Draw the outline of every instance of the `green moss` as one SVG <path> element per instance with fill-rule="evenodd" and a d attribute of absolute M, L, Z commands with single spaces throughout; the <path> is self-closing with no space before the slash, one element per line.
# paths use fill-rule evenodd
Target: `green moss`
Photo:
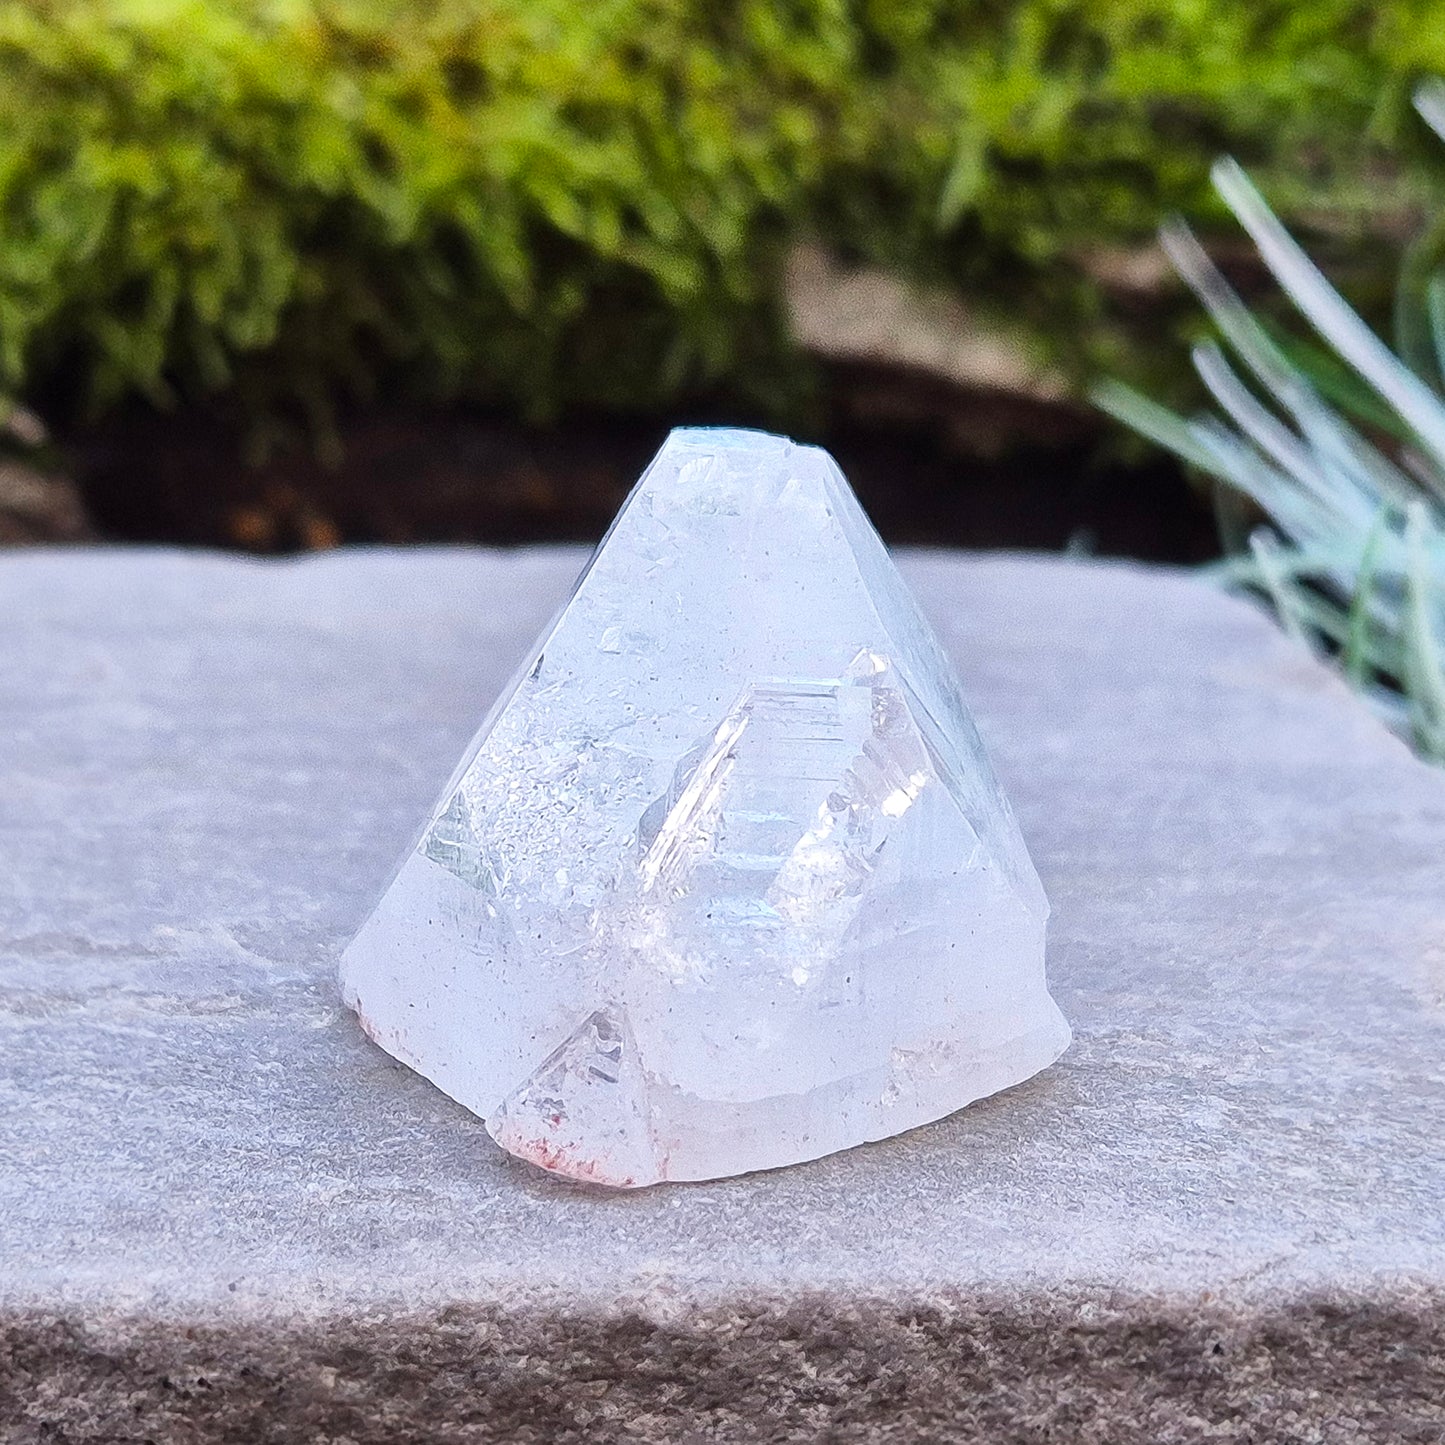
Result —
<path fill-rule="evenodd" d="M 1407 98 L 1415 76 L 1445 67 L 1445 8 L 1436 0 L 969 0 L 269 0 L 15 0 L 0 4 L 0 386 L 91 415 L 134 393 L 164 401 L 225 391 L 258 416 L 281 405 L 322 417 L 340 400 L 384 388 L 430 399 L 470 396 L 539 416 L 573 404 L 634 409 L 720 389 L 754 405 L 785 407 L 798 392 L 779 299 L 782 256 L 798 236 L 961 290 L 1067 367 L 1146 371 L 1170 338 L 1145 343 L 1079 259 L 1091 249 L 1140 242 L 1171 208 L 1209 225 L 1208 163 L 1224 150 L 1255 166 L 1286 218 L 1324 202 L 1346 219 L 1362 206 L 1365 158 L 1376 142 L 1413 155 Z M 1391 182 L 1408 202 L 1414 173 Z"/>

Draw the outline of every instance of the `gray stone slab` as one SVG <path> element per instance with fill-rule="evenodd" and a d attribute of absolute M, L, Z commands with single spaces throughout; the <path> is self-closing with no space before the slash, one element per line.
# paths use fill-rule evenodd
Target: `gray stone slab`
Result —
<path fill-rule="evenodd" d="M 909 555 L 903 565 L 958 663 L 1054 904 L 1049 966 L 1077 1042 L 1059 1065 L 1025 1085 L 917 1132 L 782 1173 L 609 1196 L 558 1183 L 499 1153 L 476 1120 L 367 1042 L 339 1003 L 333 966 L 519 653 L 567 590 L 579 552 L 354 552 L 280 564 L 160 552 L 26 552 L 0 563 L 0 1439 L 542 1439 L 1437 1440 L 1445 1426 L 1445 776 L 1420 765 L 1317 665 L 1250 608 L 1171 571 L 1039 559 Z"/>

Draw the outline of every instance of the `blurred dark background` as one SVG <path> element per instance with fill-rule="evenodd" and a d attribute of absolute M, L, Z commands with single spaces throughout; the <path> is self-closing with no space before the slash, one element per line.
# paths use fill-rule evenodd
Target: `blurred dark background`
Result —
<path fill-rule="evenodd" d="M 1211 161 L 1234 154 L 1353 302 L 1383 326 L 1397 266 L 1440 182 L 1440 158 L 1408 101 L 1418 78 L 1445 70 L 1445 6 L 1434 1 L 1191 4 L 1189 0 L 738 0 L 728 3 L 399 0 L 44 0 L 0 7 L 0 379 L 8 422 L 0 479 L 0 540 L 155 540 L 276 552 L 354 543 L 595 538 L 670 424 L 720 422 L 765 426 L 830 446 L 890 541 L 1060 549 L 1189 562 L 1217 551 L 1209 500 L 1176 464 L 1126 436 L 1087 403 L 1089 383 L 1114 375 L 1186 409 L 1199 399 L 1185 344 L 1200 321 L 1154 238 L 1167 215 L 1185 215 L 1244 294 L 1269 308 L 1269 287 L 1208 184 Z"/>

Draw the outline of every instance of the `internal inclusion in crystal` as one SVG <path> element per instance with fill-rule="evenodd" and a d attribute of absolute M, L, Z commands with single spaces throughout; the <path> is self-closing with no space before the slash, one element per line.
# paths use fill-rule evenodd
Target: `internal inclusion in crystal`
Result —
<path fill-rule="evenodd" d="M 667 928 L 670 914 L 702 911 L 704 920 L 717 928 L 737 930 L 740 949 L 767 951 L 796 986 L 826 964 L 853 922 L 889 833 L 937 773 L 899 689 L 880 680 L 891 672 L 887 658 L 862 651 L 847 678 L 819 681 L 766 679 L 747 688 L 707 742 L 682 760 L 671 788 L 642 815 L 637 883 L 641 906 L 661 914 L 656 927 Z"/>
<path fill-rule="evenodd" d="M 755 433 L 676 433 L 635 492 L 562 613 L 493 714 L 411 858 L 346 956 L 343 983 L 378 1040 L 481 1115 L 504 1148 L 551 1171 L 615 1187 L 720 1175 L 800 1160 L 909 1128 L 1029 1076 L 1061 1053 L 1069 1034 L 1043 983 L 1044 900 L 1008 807 L 992 777 L 944 656 L 836 469 L 824 454 Z"/>

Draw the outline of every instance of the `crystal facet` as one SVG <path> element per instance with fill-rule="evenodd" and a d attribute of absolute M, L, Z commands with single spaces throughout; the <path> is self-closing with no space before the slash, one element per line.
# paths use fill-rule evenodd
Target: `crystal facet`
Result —
<path fill-rule="evenodd" d="M 948 661 L 838 469 L 826 453 L 759 432 L 675 431 L 630 496 L 562 610 L 492 710 L 417 843 L 342 961 L 343 990 L 374 1039 L 480 1116 L 503 1148 L 561 1175 L 619 1187 L 715 1177 L 791 1163 L 912 1128 L 1031 1076 L 1065 1050 L 1070 1031 L 1046 990 L 1042 955 L 1047 904 L 1007 803 L 994 780 Z"/>

